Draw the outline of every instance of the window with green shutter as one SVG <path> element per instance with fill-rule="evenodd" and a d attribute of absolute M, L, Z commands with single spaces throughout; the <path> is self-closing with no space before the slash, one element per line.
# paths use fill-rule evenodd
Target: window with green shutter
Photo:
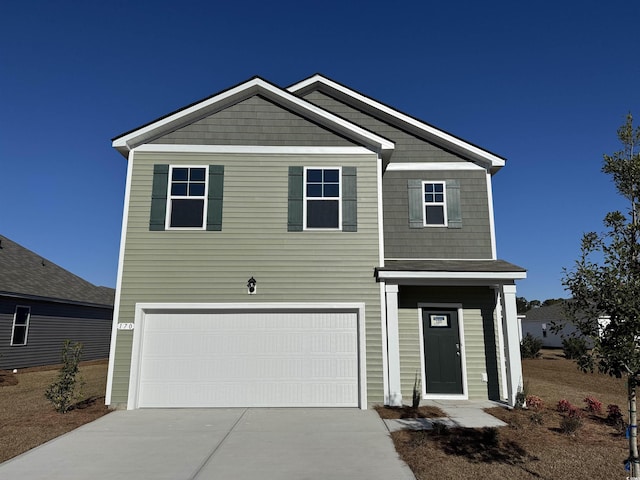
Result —
<path fill-rule="evenodd" d="M 223 193 L 224 167 L 213 165 L 209 166 L 155 165 L 152 189 L 152 196 L 149 229 L 159 231 L 168 229 L 197 230 L 222 230 L 222 203 Z"/>
<path fill-rule="evenodd" d="M 313 167 L 291 166 L 289 170 L 288 209 L 288 231 L 319 230 L 341 230 L 347 232 L 357 232 L 357 167 Z"/>
<path fill-rule="evenodd" d="M 408 184 L 408 194 L 409 228 L 437 227 L 462 228 L 462 220 L 460 204 L 460 186 L 458 180 L 434 181 L 415 179 L 409 179 Z"/>

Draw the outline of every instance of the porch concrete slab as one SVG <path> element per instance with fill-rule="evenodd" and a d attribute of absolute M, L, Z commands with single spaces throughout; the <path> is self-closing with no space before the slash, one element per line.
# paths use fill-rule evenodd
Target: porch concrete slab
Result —
<path fill-rule="evenodd" d="M 423 403 L 423 405 L 437 406 L 448 416 L 440 418 L 433 418 L 423 419 L 419 418 L 397 419 L 388 419 L 384 421 L 388 429 L 392 432 L 405 429 L 414 430 L 429 430 L 433 428 L 433 423 L 437 422 L 452 428 L 458 427 L 465 428 L 503 427 L 508 424 L 485 412 L 484 409 L 504 405 L 491 401 L 479 401 L 459 400 L 455 401 L 441 400 L 431 400 Z"/>
<path fill-rule="evenodd" d="M 255 479 L 273 480 L 304 479 L 415 479 L 410 470 L 397 456 L 387 429 L 374 410 L 344 409 L 239 409 L 152 409 L 114 412 L 0 465 L 0 478 L 11 478 L 83 480 L 88 478 L 122 480 L 145 478 L 164 480 Z"/>

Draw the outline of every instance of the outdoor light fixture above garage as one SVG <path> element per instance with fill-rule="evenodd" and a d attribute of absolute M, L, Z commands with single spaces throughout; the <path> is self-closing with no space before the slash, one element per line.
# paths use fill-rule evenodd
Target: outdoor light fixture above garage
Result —
<path fill-rule="evenodd" d="M 257 282 L 253 276 L 248 280 L 247 286 L 248 292 L 248 294 L 253 295 L 251 294 L 256 294 L 256 290 L 257 288 L 256 286 Z"/>

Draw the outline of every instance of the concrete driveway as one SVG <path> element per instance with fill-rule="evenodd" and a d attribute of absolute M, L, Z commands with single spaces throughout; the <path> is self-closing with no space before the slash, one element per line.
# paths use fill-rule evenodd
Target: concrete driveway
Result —
<path fill-rule="evenodd" d="M 139 479 L 193 480 L 226 479 L 241 480 L 364 479 L 407 480 L 415 478 L 406 465 L 397 456 L 385 425 L 374 410 L 342 409 L 265 409 L 252 408 L 248 409 L 154 409 L 112 412 L 108 415 L 0 465 L 0 478 L 87 480 L 112 479 L 132 480 Z"/>

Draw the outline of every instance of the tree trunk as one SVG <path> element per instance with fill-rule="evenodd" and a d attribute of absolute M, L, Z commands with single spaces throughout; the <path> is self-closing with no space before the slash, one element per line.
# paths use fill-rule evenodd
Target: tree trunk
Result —
<path fill-rule="evenodd" d="M 631 468 L 631 474 L 632 478 L 640 478 L 640 460 L 638 454 L 637 431 L 636 391 L 636 380 L 634 376 L 628 376 L 628 390 L 629 412 L 629 460 Z"/>

